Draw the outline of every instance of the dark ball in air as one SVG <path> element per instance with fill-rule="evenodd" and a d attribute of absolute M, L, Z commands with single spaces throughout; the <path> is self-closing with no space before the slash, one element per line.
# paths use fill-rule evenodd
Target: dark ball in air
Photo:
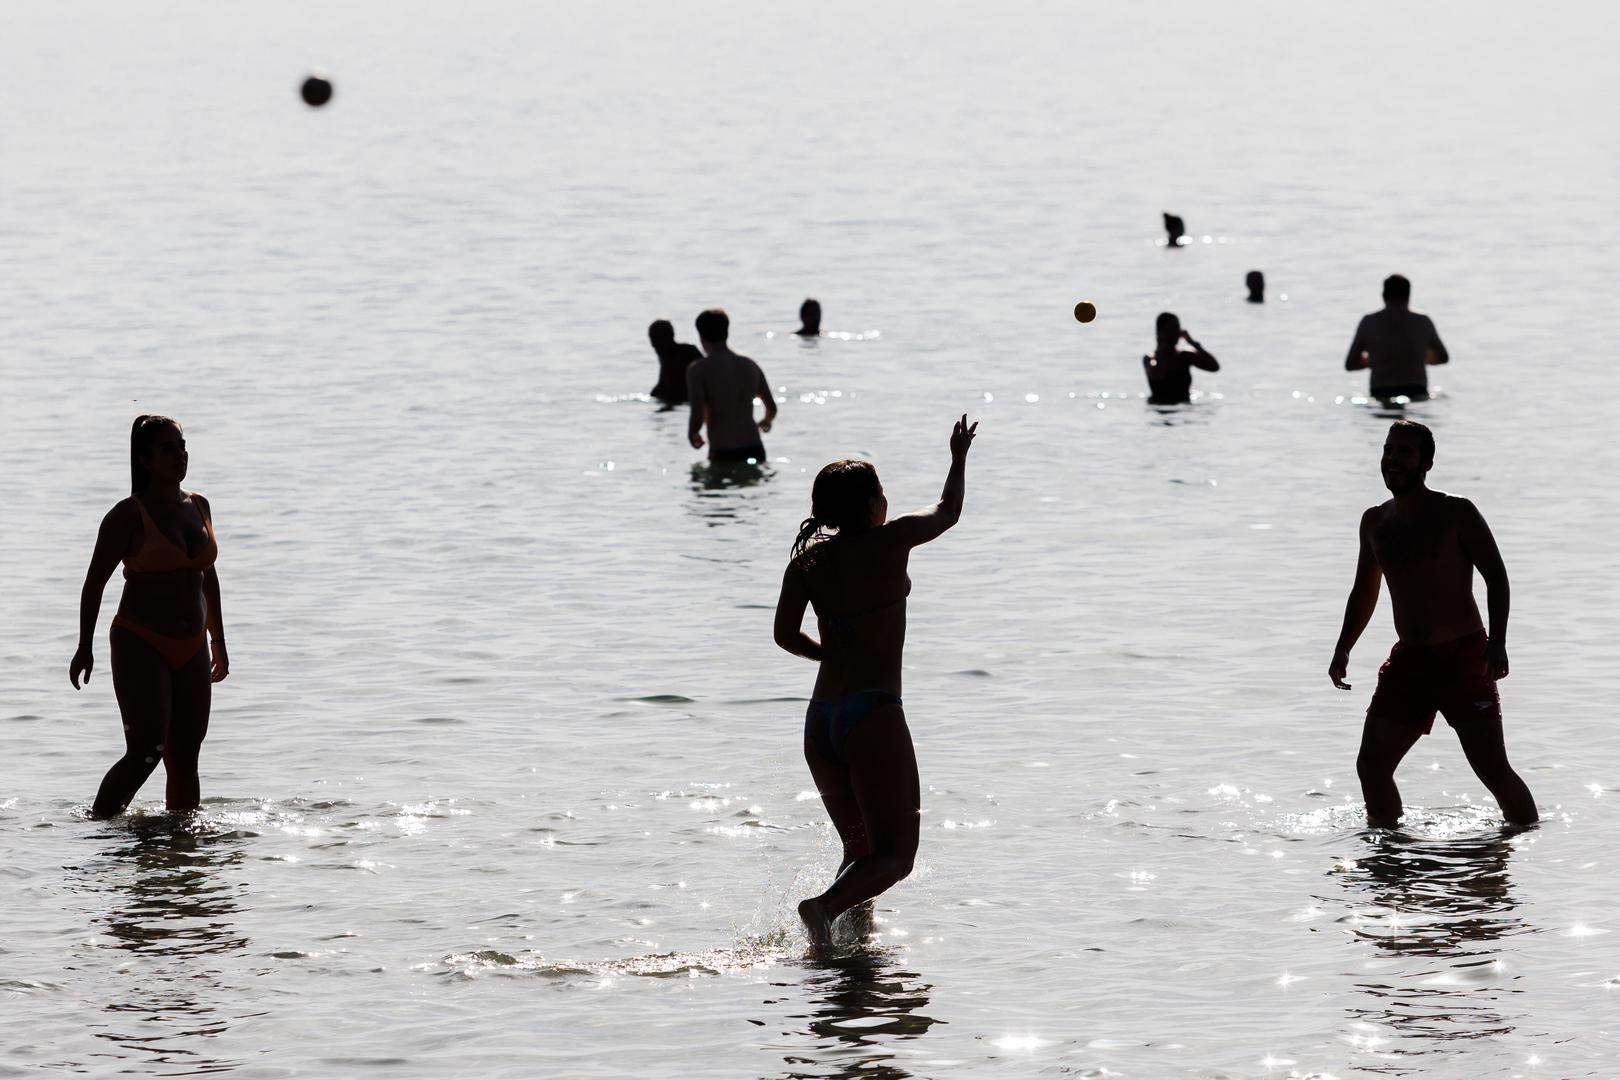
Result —
<path fill-rule="evenodd" d="M 329 80 L 321 76 L 311 75 L 303 83 L 300 91 L 303 101 L 310 107 L 322 107 L 330 101 L 333 95 L 333 86 Z"/>

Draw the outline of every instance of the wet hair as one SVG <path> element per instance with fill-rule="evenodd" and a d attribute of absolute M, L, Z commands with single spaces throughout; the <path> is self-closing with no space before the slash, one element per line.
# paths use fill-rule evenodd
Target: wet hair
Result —
<path fill-rule="evenodd" d="M 695 326 L 701 340 L 717 343 L 724 343 L 727 339 L 729 331 L 729 318 L 722 308 L 710 308 L 700 313 L 696 318 Z"/>
<path fill-rule="evenodd" d="M 1432 464 L 1435 456 L 1435 441 L 1431 430 L 1424 424 L 1410 420 L 1403 419 L 1392 422 L 1389 434 L 1394 435 L 1398 433 L 1412 433 L 1419 439 L 1421 456 L 1425 464 Z"/>
<path fill-rule="evenodd" d="M 1411 291 L 1411 283 L 1404 275 L 1394 274 L 1386 278 L 1383 284 L 1383 297 L 1386 302 L 1405 304 L 1409 302 Z"/>
<path fill-rule="evenodd" d="M 1156 318 L 1156 335 L 1160 337 L 1179 335 L 1180 327 L 1179 318 L 1173 313 L 1163 312 Z"/>
<path fill-rule="evenodd" d="M 144 490 L 151 484 L 149 470 L 141 463 L 141 459 L 150 453 L 152 444 L 164 429 L 182 430 L 178 422 L 166 416 L 143 414 L 135 418 L 131 431 L 130 447 L 131 489 L 133 495 Z"/>
<path fill-rule="evenodd" d="M 869 461 L 846 459 L 827 464 L 818 474 L 813 484 L 811 515 L 803 521 L 792 549 L 793 559 L 800 558 L 816 541 L 867 528 L 870 523 L 870 500 L 881 496 L 882 489 L 875 467 Z"/>
<path fill-rule="evenodd" d="M 813 313 L 818 322 L 821 314 L 821 307 L 818 301 L 812 298 L 807 298 L 801 305 L 799 313 L 802 321 L 809 321 L 808 316 Z"/>
<path fill-rule="evenodd" d="M 673 343 L 675 334 L 673 326 L 668 320 L 660 319 L 651 323 L 648 328 L 648 337 L 655 345 Z"/>

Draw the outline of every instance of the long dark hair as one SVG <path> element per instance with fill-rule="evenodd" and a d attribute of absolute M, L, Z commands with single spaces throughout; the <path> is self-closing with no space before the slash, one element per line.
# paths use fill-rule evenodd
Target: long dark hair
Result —
<path fill-rule="evenodd" d="M 150 484 L 149 470 L 141 463 L 141 458 L 149 453 L 154 440 L 163 429 L 168 428 L 181 431 L 179 423 L 167 416 L 143 414 L 135 419 L 131 430 L 130 445 L 130 460 L 132 495 L 145 490 Z"/>
<path fill-rule="evenodd" d="M 828 464 L 817 475 L 812 488 L 812 513 L 802 523 L 792 550 L 793 559 L 799 559 L 816 541 L 830 538 L 832 529 L 840 535 L 870 527 L 870 500 L 881 496 L 882 489 L 875 469 L 871 463 L 863 460 L 845 459 Z"/>

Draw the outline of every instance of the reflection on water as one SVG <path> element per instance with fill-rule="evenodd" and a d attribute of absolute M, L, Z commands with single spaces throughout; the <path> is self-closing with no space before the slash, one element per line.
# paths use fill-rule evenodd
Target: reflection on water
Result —
<path fill-rule="evenodd" d="M 1354 975 L 1363 1002 L 1347 1009 L 1365 1049 L 1393 1057 L 1454 1052 L 1456 1043 L 1513 1033 L 1522 1014 L 1506 1010 L 1517 974 L 1499 955 L 1502 939 L 1536 930 L 1520 916 L 1507 864 L 1515 849 L 1513 833 L 1499 831 L 1479 836 L 1426 841 L 1395 833 L 1367 833 L 1363 854 L 1336 867 L 1336 876 L 1356 894 L 1357 905 L 1343 921 L 1357 938 L 1373 945 L 1378 957 Z"/>
<path fill-rule="evenodd" d="M 693 505 L 696 513 L 713 527 L 740 520 L 754 499 L 750 490 L 775 476 L 768 463 L 736 462 L 699 462 L 691 467 L 691 482 L 696 501 Z"/>
<path fill-rule="evenodd" d="M 241 834 L 216 831 L 201 815 L 164 815 L 131 815 L 107 824 L 94 838 L 103 847 L 87 865 L 68 868 L 71 887 L 105 901 L 105 909 L 94 916 L 102 932 L 82 956 L 85 964 L 119 971 L 118 995 L 104 1005 L 109 1018 L 89 1023 L 94 1035 L 119 1048 L 110 1055 L 144 1067 L 173 1066 L 173 1073 L 219 1072 L 242 1064 L 210 1057 L 206 1041 L 224 1033 L 233 1019 L 222 1010 L 226 1000 L 244 992 L 226 983 L 216 959 L 245 952 L 249 942 L 231 922 L 240 909 L 231 883 L 219 871 L 242 862 Z"/>
<path fill-rule="evenodd" d="M 921 1037 L 940 1021 L 921 1012 L 929 1003 L 930 984 L 920 982 L 917 974 L 899 969 L 891 956 L 881 950 L 863 949 L 816 963 L 797 988 L 810 991 L 813 1012 L 788 1018 L 805 1024 L 805 1030 L 786 1034 L 802 1036 L 810 1041 L 786 1047 L 785 1059 L 789 1067 L 783 1078 L 821 1078 L 825 1080 L 900 1080 L 914 1075 L 898 1062 L 904 1052 L 899 1045 Z"/>

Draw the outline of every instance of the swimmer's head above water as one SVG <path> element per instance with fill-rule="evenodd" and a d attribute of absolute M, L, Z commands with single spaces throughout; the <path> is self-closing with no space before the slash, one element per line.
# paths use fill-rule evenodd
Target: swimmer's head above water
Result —
<path fill-rule="evenodd" d="M 827 538 L 831 535 L 845 535 L 881 525 L 886 521 L 888 504 L 876 471 L 871 463 L 863 460 L 847 459 L 830 463 L 819 472 L 813 484 L 811 516 L 803 521 L 793 549 L 795 559 L 804 553 L 817 538 Z"/>
<path fill-rule="evenodd" d="M 1387 307 L 1391 307 L 1404 309 L 1410 305 L 1411 283 L 1406 277 L 1400 274 L 1392 274 L 1384 280 L 1382 295 Z"/>
<path fill-rule="evenodd" d="M 143 491 L 156 484 L 177 486 L 185 477 L 189 460 L 181 428 L 177 421 L 165 416 L 143 414 L 135 419 L 131 430 L 130 459 L 132 494 Z"/>
<path fill-rule="evenodd" d="M 800 310 L 801 327 L 796 333 L 801 336 L 817 336 L 820 332 L 822 314 L 819 302 L 812 298 L 808 298 L 802 304 Z"/>
<path fill-rule="evenodd" d="M 660 319 L 651 323 L 648 328 L 648 338 L 655 350 L 661 353 L 675 344 L 675 334 L 673 326 L 668 320 Z"/>
<path fill-rule="evenodd" d="M 1161 346 L 1173 349 L 1182 332 L 1178 316 L 1169 312 L 1163 312 L 1156 318 L 1156 336 Z"/>

